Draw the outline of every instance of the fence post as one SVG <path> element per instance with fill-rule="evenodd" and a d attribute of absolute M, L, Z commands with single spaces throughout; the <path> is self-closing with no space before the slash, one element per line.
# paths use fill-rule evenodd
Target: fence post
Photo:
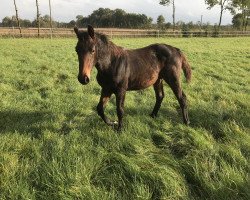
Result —
<path fill-rule="evenodd" d="M 14 39 L 15 37 L 14 30 L 14 26 L 12 26 L 12 35 Z"/>

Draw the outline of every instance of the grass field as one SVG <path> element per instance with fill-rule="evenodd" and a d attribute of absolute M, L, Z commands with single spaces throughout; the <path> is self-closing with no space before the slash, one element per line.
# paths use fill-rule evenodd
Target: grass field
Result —
<path fill-rule="evenodd" d="M 250 38 L 212 38 L 166 39 L 149 38 L 145 39 L 115 39 L 114 43 L 130 48 L 136 48 L 157 42 L 164 42 L 180 48 L 186 53 L 193 70 L 193 80 L 188 86 L 183 80 L 183 87 L 188 97 L 191 126 L 183 125 L 178 104 L 170 88 L 165 84 L 165 97 L 157 119 L 149 118 L 155 101 L 153 89 L 149 88 L 141 92 L 127 92 L 125 106 L 124 131 L 120 134 L 104 124 L 97 115 L 95 109 L 99 99 L 100 89 L 95 79 L 96 69 L 93 70 L 90 85 L 82 86 L 77 82 L 78 62 L 74 49 L 77 39 L 0 39 L 0 199 L 103 199 L 207 199 L 246 199 L 250 199 L 250 49 Z M 112 118 L 116 118 L 114 95 L 107 107 L 106 112 Z"/>

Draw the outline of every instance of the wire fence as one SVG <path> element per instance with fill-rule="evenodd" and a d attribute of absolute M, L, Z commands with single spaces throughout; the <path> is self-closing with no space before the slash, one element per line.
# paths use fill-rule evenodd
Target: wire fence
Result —
<path fill-rule="evenodd" d="M 111 38 L 128 38 L 151 37 L 250 37 L 250 31 L 207 31 L 203 30 L 195 31 L 184 31 L 180 30 L 172 31 L 154 30 L 150 29 L 151 30 L 133 29 L 126 29 L 104 28 L 95 28 L 96 32 L 102 33 L 107 35 Z M 0 30 L 0 37 L 4 38 L 5 37 L 9 38 L 10 37 L 16 38 L 21 37 L 29 38 L 30 37 L 38 37 L 38 28 L 22 28 L 21 36 L 18 28 L 14 27 L 5 28 L 1 27 Z M 40 35 L 39 37 L 43 38 L 52 37 L 56 38 L 61 37 L 75 37 L 75 34 L 73 28 L 55 28 L 51 30 L 50 28 L 40 28 Z"/>

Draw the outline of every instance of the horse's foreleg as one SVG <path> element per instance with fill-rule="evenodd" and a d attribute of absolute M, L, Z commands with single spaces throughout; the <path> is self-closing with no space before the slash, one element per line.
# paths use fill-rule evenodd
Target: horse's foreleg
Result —
<path fill-rule="evenodd" d="M 118 126 L 117 130 L 120 131 L 121 131 L 123 125 L 122 118 L 123 120 L 124 111 L 124 107 L 125 95 L 126 91 L 125 90 L 121 90 L 117 92 L 116 95 L 116 102 L 117 110 L 118 122 Z"/>
<path fill-rule="evenodd" d="M 105 106 L 109 100 L 112 94 L 113 93 L 107 90 L 103 89 L 102 88 L 100 100 L 97 106 L 97 110 L 98 114 L 103 120 L 106 124 L 110 125 L 114 125 L 114 122 L 110 121 L 106 116 L 104 113 L 104 110 Z"/>
<path fill-rule="evenodd" d="M 164 97 L 164 93 L 162 79 L 158 79 L 154 85 L 153 84 L 156 98 L 156 102 L 153 110 L 150 116 L 154 118 L 155 117 L 156 117 L 161 105 L 162 101 Z"/>

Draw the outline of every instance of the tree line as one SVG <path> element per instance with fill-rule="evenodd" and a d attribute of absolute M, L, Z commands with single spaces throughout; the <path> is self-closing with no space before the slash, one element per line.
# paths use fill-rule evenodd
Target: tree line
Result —
<path fill-rule="evenodd" d="M 113 27 L 120 28 L 150 28 L 152 24 L 153 20 L 152 18 L 147 16 L 144 14 L 126 13 L 123 9 L 118 9 L 112 10 L 108 8 L 100 8 L 93 11 L 88 17 L 84 17 L 81 15 L 77 15 L 75 20 L 71 20 L 70 22 L 58 22 L 52 19 L 52 27 L 61 27 L 70 28 L 76 25 L 80 27 L 85 27 L 89 24 L 91 24 L 95 27 L 102 27 L 109 28 Z M 39 26 L 45 28 L 50 27 L 50 15 L 39 16 L 39 17 L 35 19 L 31 21 L 27 19 L 23 19 L 19 18 L 19 22 L 22 27 L 36 27 L 38 23 L 38 18 L 39 18 Z M 9 17 L 7 16 L 2 19 L 1 26 L 6 27 L 18 26 L 17 22 L 18 22 L 16 16 Z"/>
<path fill-rule="evenodd" d="M 232 22 L 234 27 L 238 29 L 246 30 L 250 20 L 249 21 L 250 13 L 250 0 L 205 0 L 205 4 L 208 6 L 207 9 L 211 9 L 216 6 L 220 6 L 220 12 L 218 26 L 218 30 L 220 30 L 223 14 L 226 10 L 230 11 L 232 15 L 234 15 Z M 176 26 L 175 21 L 175 12 L 176 8 L 175 4 L 175 0 L 159 0 L 159 4 L 165 6 L 172 6 L 173 29 L 174 31 Z M 159 19 L 157 20 L 163 20 L 161 19 L 157 18 Z"/>
<path fill-rule="evenodd" d="M 16 16 L 12 15 L 14 16 L 10 16 L 12 17 L 7 16 L 3 18 L 1 23 L 0 24 L 1 27 L 18 27 Z M 33 27 L 37 27 L 38 22 L 37 18 L 32 21 L 28 19 L 23 19 L 19 18 L 19 22 L 21 27 L 28 28 Z M 39 21 L 41 29 L 42 28 L 50 28 L 50 17 L 49 15 L 45 15 L 43 16 L 39 16 Z M 51 24 L 52 22 L 52 27 L 57 28 L 61 28 L 74 27 L 75 23 L 75 21 L 72 25 L 71 23 L 59 22 L 56 21 L 52 19 Z"/>
<path fill-rule="evenodd" d="M 239 19 L 240 21 L 241 29 L 244 30 L 246 30 L 248 24 L 250 13 L 250 0 L 205 0 L 205 2 L 208 6 L 208 9 L 212 9 L 213 7 L 217 5 L 220 6 L 220 14 L 219 23 L 218 27 L 220 28 L 223 15 L 224 11 L 229 10 L 234 16 L 234 17 L 232 22 L 234 23 L 238 18 L 238 26 L 239 24 Z"/>
<path fill-rule="evenodd" d="M 16 15 L 11 17 L 6 16 L 2 20 L 0 26 L 5 27 L 10 27 L 15 26 L 19 27 L 21 34 L 21 27 L 38 27 L 38 36 L 39 34 L 39 28 L 41 27 L 45 28 L 60 27 L 70 28 L 76 25 L 80 27 L 86 27 L 87 24 L 91 24 L 96 27 L 102 27 L 109 28 L 113 27 L 120 28 L 150 28 L 167 29 L 172 28 L 173 30 L 178 29 L 184 26 L 189 28 L 188 29 L 208 27 L 213 27 L 208 24 L 203 24 L 202 21 L 195 24 L 193 22 L 185 23 L 181 21 L 176 22 L 175 18 L 175 12 L 176 8 L 175 4 L 175 0 L 159 0 L 159 4 L 165 6 L 172 6 L 173 13 L 172 14 L 172 23 L 169 22 L 165 23 L 165 19 L 161 14 L 157 19 L 157 23 L 155 24 L 153 23 L 153 19 L 143 14 L 128 13 L 121 9 L 117 9 L 113 10 L 108 8 L 100 8 L 92 12 L 89 16 L 85 17 L 81 15 L 77 15 L 75 20 L 71 20 L 70 22 L 59 22 L 52 19 L 51 14 L 51 5 L 50 8 L 50 15 L 46 15 L 42 16 L 39 11 L 39 7 L 38 0 L 36 0 L 37 15 L 35 20 L 31 21 L 27 19 L 22 19 L 18 17 L 18 12 L 15 0 L 14 1 Z M 232 20 L 233 27 L 239 30 L 246 30 L 248 25 L 250 22 L 250 0 L 204 0 L 209 10 L 216 6 L 220 6 L 220 17 L 218 21 L 217 29 L 220 30 L 223 13 L 228 9 L 234 16 Z M 49 1 L 50 6 L 50 0 Z"/>
<path fill-rule="evenodd" d="M 196 29 L 210 30 L 214 29 L 215 26 L 208 23 L 203 23 L 199 21 L 195 23 L 193 22 L 189 22 L 177 21 L 174 26 L 171 22 L 166 22 L 166 21 L 162 14 L 158 16 L 156 24 L 151 20 L 153 19 L 142 14 L 130 14 L 121 9 L 117 9 L 113 10 L 101 8 L 94 11 L 91 15 L 87 17 L 83 17 L 82 15 L 77 15 L 75 19 L 68 22 L 59 22 L 52 19 L 51 23 L 49 15 L 39 16 L 39 23 L 41 28 L 50 28 L 50 22 L 53 28 L 71 28 L 76 25 L 80 27 L 86 27 L 87 24 L 92 24 L 96 27 L 107 27 L 114 28 L 112 27 L 121 28 L 151 28 L 163 30 L 173 29 L 175 27 L 176 30 L 180 29 L 184 26 L 189 30 L 198 30 Z M 16 16 L 8 17 L 8 16 L 3 18 L 0 24 L 1 27 L 18 27 Z M 239 13 L 233 16 L 232 23 L 233 27 L 238 30 L 241 30 L 243 26 L 242 13 Z M 19 18 L 19 22 L 21 27 L 27 28 L 32 27 L 37 27 L 38 22 L 37 18 L 32 21 L 27 19 L 23 19 Z M 250 22 L 249 18 L 244 24 L 244 30 L 246 27 Z M 228 29 L 228 26 L 223 26 L 224 29 Z"/>

